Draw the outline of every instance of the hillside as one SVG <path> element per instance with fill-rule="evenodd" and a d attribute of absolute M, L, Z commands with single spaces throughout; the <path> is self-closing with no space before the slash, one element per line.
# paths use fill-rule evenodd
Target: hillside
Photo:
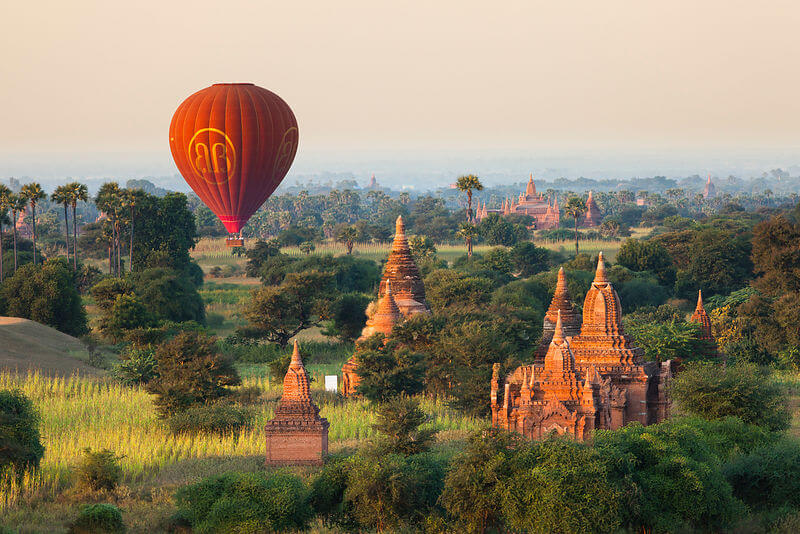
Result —
<path fill-rule="evenodd" d="M 49 374 L 60 375 L 69 375 L 75 372 L 83 374 L 96 374 L 100 371 L 84 362 L 88 355 L 83 344 L 77 339 L 34 321 L 12 317 L 0 317 L 0 369 L 16 370 L 23 372 L 29 369 L 37 369 Z"/>

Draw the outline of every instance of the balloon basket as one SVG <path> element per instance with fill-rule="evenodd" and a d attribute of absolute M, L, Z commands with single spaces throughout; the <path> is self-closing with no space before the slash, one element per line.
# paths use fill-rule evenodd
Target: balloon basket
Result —
<path fill-rule="evenodd" d="M 241 238 L 230 237 L 226 239 L 226 246 L 229 247 L 243 247 L 244 245 L 244 240 L 245 239 Z"/>

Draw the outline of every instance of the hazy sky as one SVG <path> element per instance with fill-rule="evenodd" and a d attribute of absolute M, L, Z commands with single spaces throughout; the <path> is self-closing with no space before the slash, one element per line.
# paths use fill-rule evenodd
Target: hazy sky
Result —
<path fill-rule="evenodd" d="M 32 152 L 78 158 L 102 152 L 144 154 L 158 162 L 168 162 L 167 128 L 174 109 L 190 93 L 218 81 L 251 81 L 281 95 L 295 111 L 300 127 L 299 165 L 319 157 L 367 151 L 514 151 L 544 154 L 576 151 L 693 150 L 752 151 L 779 149 L 800 156 L 800 4 L 795 1 L 495 1 L 281 1 L 61 1 L 3 1 L 0 17 L 4 22 L 0 38 L 1 152 L 16 161 Z"/>

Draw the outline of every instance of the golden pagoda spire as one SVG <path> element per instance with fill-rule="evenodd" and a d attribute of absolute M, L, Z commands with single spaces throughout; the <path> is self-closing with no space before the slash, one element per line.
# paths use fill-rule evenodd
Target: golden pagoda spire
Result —
<path fill-rule="evenodd" d="M 557 319 L 553 336 L 552 342 L 558 344 L 558 345 L 562 344 L 564 340 L 564 336 L 561 315 L 561 310 L 558 310 Z"/>
<path fill-rule="evenodd" d="M 290 364 L 290 367 L 296 367 L 304 368 L 304 365 L 302 361 L 299 349 L 299 344 L 297 339 L 295 338 L 294 343 L 292 356 Z"/>
<path fill-rule="evenodd" d="M 704 312 L 704 308 L 702 296 L 702 290 L 698 290 L 698 297 L 695 311 L 699 312 L 699 311 L 703 310 Z"/>

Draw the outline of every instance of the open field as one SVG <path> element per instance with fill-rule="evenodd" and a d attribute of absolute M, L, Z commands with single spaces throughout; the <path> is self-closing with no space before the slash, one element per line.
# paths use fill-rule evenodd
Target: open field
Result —
<path fill-rule="evenodd" d="M 74 513 L 74 508 L 60 512 L 64 507 L 60 494 L 71 485 L 72 470 L 85 446 L 97 449 L 107 448 L 124 457 L 121 461 L 124 490 L 134 502 L 129 506 L 122 506 L 132 532 L 150 532 L 136 515 L 149 501 L 152 506 L 169 509 L 169 495 L 176 487 L 225 470 L 259 470 L 264 453 L 263 425 L 272 415 L 275 402 L 280 394 L 280 386 L 272 385 L 264 375 L 245 377 L 243 387 L 258 387 L 262 393 L 262 401 L 254 407 L 256 415 L 253 427 L 235 435 L 219 436 L 172 436 L 158 420 L 149 395 L 141 388 L 129 388 L 106 379 L 78 376 L 50 378 L 38 373 L 16 375 L 3 370 L 0 374 L 0 389 L 19 389 L 33 401 L 41 415 L 41 430 L 45 453 L 39 475 L 25 479 L 23 487 L 4 492 L 0 498 L 0 526 L 29 522 L 49 508 L 53 514 Z M 330 421 L 330 452 L 357 445 L 372 435 L 373 415 L 364 401 L 344 400 L 322 392 L 322 371 L 330 372 L 329 366 L 317 369 L 312 365 L 309 369 L 314 380 L 312 388 L 323 416 Z M 485 425 L 484 421 L 458 415 L 440 401 L 424 399 L 422 405 L 431 418 L 429 424 L 441 431 L 444 440 L 461 439 L 470 431 Z M 38 513 L 29 505 L 16 509 L 23 502 L 37 502 Z M 154 496 L 153 491 L 167 494 Z"/>
<path fill-rule="evenodd" d="M 207 272 L 211 267 L 218 266 L 244 265 L 247 259 L 243 256 L 234 256 L 231 249 L 225 246 L 224 238 L 201 238 L 191 255 Z M 380 262 L 386 258 L 391 248 L 391 242 L 385 243 L 356 243 L 353 249 L 353 255 Z M 616 253 L 623 241 L 580 240 L 580 251 L 595 254 L 602 250 L 607 258 L 613 261 Z M 439 257 L 451 262 L 466 253 L 466 245 L 460 244 L 438 244 L 437 249 Z M 337 242 L 318 243 L 311 255 L 332 254 L 336 256 L 346 254 L 346 246 Z M 570 255 L 574 249 L 574 241 L 557 241 L 534 239 L 536 245 L 555 251 L 563 251 Z M 282 252 L 292 256 L 300 256 L 304 254 L 298 247 L 283 247 Z M 649 233 L 650 228 L 633 228 L 633 237 L 639 237 Z M 482 253 L 494 247 L 480 243 L 472 248 L 477 253 Z M 247 240 L 247 246 L 251 246 L 256 240 Z"/>

